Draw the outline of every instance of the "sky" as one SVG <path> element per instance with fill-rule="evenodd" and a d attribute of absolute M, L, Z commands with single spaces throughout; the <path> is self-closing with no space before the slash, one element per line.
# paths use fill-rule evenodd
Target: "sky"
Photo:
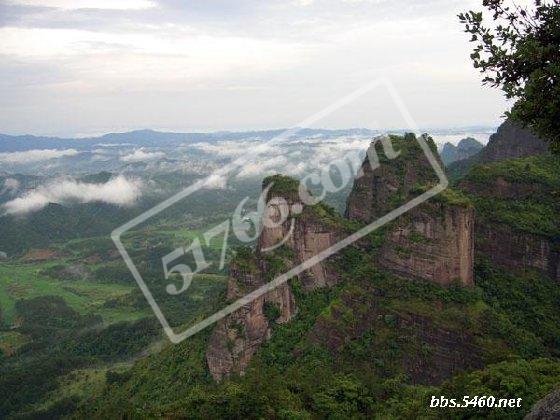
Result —
<path fill-rule="evenodd" d="M 461 127 L 479 125 L 497 126 L 507 105 L 500 91 L 481 86 L 479 73 L 473 68 L 469 58 L 471 47 L 456 14 L 480 6 L 481 0 L 199 0 L 0 0 L 0 133 L 70 136 L 82 136 L 146 128 L 179 132 L 258 129 L 292 127 L 368 83 L 380 79 L 388 81 L 417 125 L 424 127 Z M 364 127 L 385 129 L 404 127 L 403 113 L 391 95 L 379 88 L 316 123 L 317 127 L 332 128 Z"/>

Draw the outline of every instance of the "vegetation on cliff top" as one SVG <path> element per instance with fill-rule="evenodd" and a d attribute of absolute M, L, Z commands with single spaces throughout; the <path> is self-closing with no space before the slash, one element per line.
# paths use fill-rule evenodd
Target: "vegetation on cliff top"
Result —
<path fill-rule="evenodd" d="M 478 217 L 489 222 L 501 224 L 517 231 L 552 237 L 560 236 L 560 226 L 557 222 L 560 214 L 560 159 L 554 155 L 550 156 L 542 155 L 507 160 L 481 165 L 474 166 L 458 186 L 472 191 L 468 195 L 474 203 Z M 512 191 L 511 196 L 496 197 L 497 183 L 500 179 L 505 181 L 508 188 Z"/>
<path fill-rule="evenodd" d="M 283 196 L 285 195 L 290 196 L 298 193 L 299 189 L 300 181 L 292 177 L 280 174 L 275 174 L 264 178 L 262 184 L 263 190 L 270 185 L 270 188 L 268 193 L 269 195 L 273 194 Z"/>
<path fill-rule="evenodd" d="M 497 179 L 500 178 L 513 183 L 534 184 L 535 186 L 552 188 L 557 190 L 560 189 L 560 158 L 556 156 L 539 155 L 506 160 L 485 164 L 475 165 L 464 178 L 464 181 L 472 182 L 483 187 L 494 184 Z"/>
<path fill-rule="evenodd" d="M 471 199 L 465 194 L 462 191 L 455 188 L 448 187 L 430 199 L 431 200 L 453 206 L 464 207 L 472 207 L 473 203 Z M 417 194 L 421 194 L 429 190 L 435 186 L 435 184 L 431 184 L 425 185 L 416 184 L 413 188 L 412 192 Z"/>

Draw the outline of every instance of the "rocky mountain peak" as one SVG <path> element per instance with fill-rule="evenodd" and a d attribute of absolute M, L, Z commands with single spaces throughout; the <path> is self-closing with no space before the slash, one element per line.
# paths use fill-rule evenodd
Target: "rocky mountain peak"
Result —
<path fill-rule="evenodd" d="M 407 279 L 421 279 L 446 284 L 457 281 L 465 285 L 473 285 L 474 240 L 473 236 L 474 222 L 474 211 L 468 199 L 456 191 L 447 190 L 435 198 L 414 208 L 393 222 L 378 257 L 378 263 L 387 270 Z M 381 154 L 379 166 L 374 168 L 370 164 L 370 157 L 366 158 L 362 166 L 362 176 L 356 179 L 347 202 L 346 216 L 351 219 L 371 223 L 419 195 L 424 190 L 438 181 L 434 170 L 413 134 L 408 134 L 403 137 L 395 136 L 390 137 L 395 149 L 402 152 L 394 159 L 388 159 Z M 429 137 L 424 137 L 433 152 L 436 146 Z"/>
<path fill-rule="evenodd" d="M 307 206 L 302 203 L 299 197 L 299 182 L 289 177 L 278 175 L 264 179 L 263 184 L 267 202 L 262 219 L 263 226 L 255 252 L 249 248 L 240 249 L 231 263 L 227 294 L 228 301 L 232 302 L 263 286 L 278 276 L 330 247 L 340 239 L 341 232 L 321 214 L 322 205 Z M 242 374 L 257 349 L 270 337 L 273 324 L 288 322 L 297 312 L 297 306 L 289 283 L 285 283 L 243 306 L 242 308 L 219 321 L 212 334 L 206 354 L 209 370 L 215 380 L 220 380 L 233 372 Z M 298 275 L 305 290 L 334 285 L 340 276 L 327 266 L 325 262 L 320 262 Z"/>
<path fill-rule="evenodd" d="M 520 127 L 518 124 L 510 120 L 506 120 L 498 129 L 497 132 L 490 137 L 489 142 L 482 152 L 481 157 L 481 162 L 484 163 L 501 160 L 544 154 L 548 153 L 548 147 L 546 143 L 535 135 L 528 129 Z"/>
<path fill-rule="evenodd" d="M 266 194 L 266 205 L 262 217 L 262 228 L 255 251 L 248 248 L 239 250 L 230 265 L 227 298 L 232 302 L 263 286 L 278 276 L 335 244 L 346 235 L 346 223 L 342 217 L 323 203 L 303 204 L 301 194 L 310 194 L 301 190 L 299 181 L 279 174 L 263 180 L 263 190 Z M 380 266 L 406 279 L 423 279 L 447 285 L 456 280 L 468 285 L 472 284 L 473 246 L 472 231 L 474 214 L 471 205 L 457 193 L 448 193 L 433 203 L 423 205 L 402 217 L 393 224 L 379 255 L 371 258 L 377 258 Z M 404 136 L 390 136 L 373 142 L 362 165 L 348 200 L 347 217 L 361 223 L 369 223 L 384 215 L 416 194 L 418 190 L 436 183 L 437 177 L 413 134 Z M 290 321 L 298 311 L 291 285 L 287 282 L 255 299 L 219 321 L 212 334 L 206 354 L 206 359 L 213 378 L 218 381 L 234 373 L 242 374 L 258 348 L 270 337 L 273 325 Z M 340 278 L 334 265 L 322 260 L 298 276 L 304 291 L 333 286 Z M 432 139 L 424 137 L 433 152 L 437 150 Z"/>

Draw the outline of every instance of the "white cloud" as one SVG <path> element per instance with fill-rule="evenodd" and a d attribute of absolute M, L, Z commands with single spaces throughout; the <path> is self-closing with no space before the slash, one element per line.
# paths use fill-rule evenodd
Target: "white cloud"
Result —
<path fill-rule="evenodd" d="M 134 144 L 132 143 L 99 143 L 94 146 L 97 146 L 105 148 L 119 147 L 124 146 L 134 146 Z"/>
<path fill-rule="evenodd" d="M 130 10 L 147 9 L 156 7 L 158 5 L 154 1 L 146 0 L 8 0 L 9 3 L 13 4 L 31 6 L 37 6 L 59 8 L 68 10 L 83 9 L 97 9 L 120 10 Z"/>
<path fill-rule="evenodd" d="M 16 191 L 20 186 L 20 182 L 16 179 L 12 178 L 6 178 L 3 185 L 0 189 L 0 194 L 4 194 L 4 193 L 12 191 Z"/>
<path fill-rule="evenodd" d="M 40 187 L 4 204 L 4 209 L 7 214 L 22 214 L 37 211 L 44 207 L 49 203 L 69 203 L 73 202 L 84 203 L 99 201 L 121 206 L 131 205 L 140 197 L 142 189 L 142 182 L 135 179 L 129 179 L 121 175 L 102 184 L 86 183 L 67 178 L 55 181 Z"/>
<path fill-rule="evenodd" d="M 204 183 L 203 188 L 208 189 L 224 189 L 226 188 L 227 180 L 225 176 L 213 174 L 214 175 L 209 176 L 206 182 Z"/>
<path fill-rule="evenodd" d="M 112 157 L 108 155 L 101 153 L 97 153 L 92 156 L 91 159 L 92 162 L 104 162 L 112 160 Z"/>
<path fill-rule="evenodd" d="M 239 172 L 237 176 L 238 178 L 259 176 L 273 172 L 277 172 L 277 169 L 281 168 L 285 171 L 288 164 L 288 160 L 285 156 L 281 155 L 275 156 L 256 161 L 250 162 L 244 165 Z"/>
<path fill-rule="evenodd" d="M 165 153 L 161 152 L 147 152 L 142 149 L 137 149 L 132 153 L 121 157 L 120 160 L 124 162 L 131 162 L 129 163 L 135 162 L 148 161 L 158 159 L 165 157 Z"/>
<path fill-rule="evenodd" d="M 20 187 L 20 183 L 17 179 L 11 178 L 6 178 L 4 182 L 4 191 L 8 190 L 8 191 L 17 189 Z"/>
<path fill-rule="evenodd" d="M 73 156 L 78 154 L 78 151 L 74 149 L 54 150 L 46 149 L 48 150 L 31 150 L 20 152 L 0 153 L 0 162 L 20 164 L 23 163 L 30 163 L 53 159 L 68 156 Z"/>
<path fill-rule="evenodd" d="M 219 157 L 239 157 L 245 155 L 249 149 L 253 152 L 258 148 L 259 153 L 277 154 L 281 151 L 279 148 L 269 144 L 262 140 L 258 140 L 249 139 L 251 140 L 220 141 L 216 143 L 209 143 L 203 142 L 186 145 L 188 146 Z"/>

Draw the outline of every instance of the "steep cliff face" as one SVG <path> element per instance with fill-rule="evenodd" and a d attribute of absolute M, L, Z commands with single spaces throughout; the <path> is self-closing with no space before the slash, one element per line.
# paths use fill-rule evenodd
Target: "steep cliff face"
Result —
<path fill-rule="evenodd" d="M 270 337 L 272 323 L 283 323 L 289 321 L 297 311 L 295 300 L 288 284 L 284 284 L 265 294 L 219 321 L 212 334 L 206 354 L 207 361 L 210 372 L 216 381 L 228 376 L 231 372 L 242 373 L 255 353 L 264 341 Z M 264 275 L 268 268 L 268 264 L 264 264 L 260 267 L 256 266 L 259 262 L 255 258 L 253 261 L 245 259 L 244 264 L 255 265 L 250 267 L 241 267 L 239 262 L 231 265 L 227 296 L 229 301 L 234 301 L 267 283 Z"/>
<path fill-rule="evenodd" d="M 475 233 L 476 237 L 476 251 L 482 255 L 487 257 L 498 266 L 513 270 L 519 270 L 534 269 L 556 281 L 560 282 L 560 257 L 559 246 L 555 241 L 543 236 L 517 231 L 506 225 L 497 225 L 481 222 L 476 225 Z"/>
<path fill-rule="evenodd" d="M 426 203 L 413 209 L 397 221 L 394 228 L 389 232 L 387 239 L 381 249 L 379 260 L 380 265 L 389 271 L 406 278 L 419 278 L 441 284 L 446 285 L 458 280 L 463 285 L 473 285 L 474 245 L 474 209 L 467 205 L 453 205 L 439 201 L 431 203 Z"/>
<path fill-rule="evenodd" d="M 548 153 L 548 148 L 547 144 L 536 136 L 529 130 L 523 128 L 508 119 L 498 128 L 497 132 L 490 137 L 489 142 L 482 152 L 481 159 L 483 163 L 515 158 L 524 157 Z"/>
<path fill-rule="evenodd" d="M 475 230 L 476 244 L 475 251 L 498 266 L 513 270 L 534 269 L 551 278 L 560 281 L 560 228 L 557 222 L 560 211 L 559 201 L 560 191 L 560 161 L 555 157 L 548 154 L 491 163 L 474 167 L 459 185 L 471 198 L 476 208 L 477 214 Z"/>
<path fill-rule="evenodd" d="M 318 207 L 304 207 L 299 200 L 297 191 L 298 183 L 290 178 L 279 176 L 266 178 L 263 184 L 263 189 L 274 183 L 269 190 L 263 220 L 270 220 L 269 226 L 264 225 L 255 252 L 248 250 L 239 253 L 231 264 L 227 295 L 228 301 L 233 302 L 271 281 L 277 276 L 333 245 L 340 236 L 338 230 L 324 220 L 318 213 Z M 289 283 L 284 284 L 265 294 L 219 321 L 212 334 L 206 356 L 210 372 L 215 380 L 220 380 L 233 372 L 242 374 L 258 348 L 270 337 L 272 324 L 288 322 L 298 311 Z M 334 285 L 340 276 L 323 261 L 298 275 L 305 290 Z"/>
<path fill-rule="evenodd" d="M 400 217 L 392 226 L 378 258 L 378 263 L 386 269 L 400 276 L 411 279 L 418 278 L 442 284 L 448 284 L 456 280 L 465 285 L 471 285 L 473 281 L 473 244 L 474 212 L 469 202 L 454 193 L 443 193 L 439 200 L 422 204 Z M 407 135 L 403 138 L 392 137 L 393 144 L 400 153 L 398 157 L 392 160 L 380 155 L 380 166 L 371 168 L 369 156 L 362 165 L 362 176 L 355 181 L 353 190 L 348 198 L 346 216 L 369 224 L 420 194 L 421 189 L 436 182 L 435 173 L 413 135 Z M 426 139 L 434 151 L 435 147 L 431 139 Z"/>
<path fill-rule="evenodd" d="M 372 144 L 361 167 L 360 176 L 355 179 L 354 184 L 347 200 L 345 216 L 350 219 L 369 223 L 385 215 L 411 196 L 411 191 L 419 185 L 426 185 L 437 182 L 436 174 L 422 151 L 413 134 L 408 134 L 403 137 L 395 136 L 389 136 L 394 150 L 387 152 L 380 143 Z M 430 139 L 429 143 L 433 152 L 437 156 L 435 144 Z M 372 153 L 377 154 L 379 161 L 379 166 L 374 161 Z"/>
<path fill-rule="evenodd" d="M 463 160 L 458 160 L 449 164 L 447 170 L 449 178 L 453 180 L 458 180 L 467 174 L 471 168 L 478 164 L 496 162 L 516 158 L 548 154 L 548 147 L 546 143 L 534 135 L 530 130 L 522 128 L 507 119 L 490 138 L 488 144 L 479 152 Z"/>
<path fill-rule="evenodd" d="M 473 283 L 473 242 L 474 212 L 469 201 L 456 192 L 446 191 L 434 199 L 417 207 L 400 218 L 391 225 L 384 242 L 375 256 L 378 266 L 406 279 L 421 279 L 444 285 L 457 281 L 467 286 Z M 267 204 L 263 217 L 263 227 L 255 251 L 245 251 L 237 255 L 231 265 L 228 287 L 228 300 L 233 302 L 273 280 L 276 276 L 305 261 L 338 242 L 346 232 L 339 216 L 333 216 L 325 205 L 305 206 L 300 202 L 298 191 L 299 183 L 291 178 L 275 176 L 265 179 L 262 189 L 267 189 Z M 346 216 L 350 219 L 366 223 L 374 221 L 418 195 L 437 181 L 436 175 L 413 134 L 402 137 L 392 136 L 389 142 L 374 144 L 362 166 L 347 202 Z M 243 373 L 256 351 L 270 336 L 274 323 L 289 322 L 298 311 L 290 285 L 287 283 L 251 302 L 218 322 L 211 336 L 206 358 L 212 376 L 218 381 L 232 373 Z M 322 261 L 298 276 L 304 291 L 308 291 L 337 284 L 340 274 L 328 263 Z M 432 139 L 425 138 L 434 153 L 436 149 Z"/>

